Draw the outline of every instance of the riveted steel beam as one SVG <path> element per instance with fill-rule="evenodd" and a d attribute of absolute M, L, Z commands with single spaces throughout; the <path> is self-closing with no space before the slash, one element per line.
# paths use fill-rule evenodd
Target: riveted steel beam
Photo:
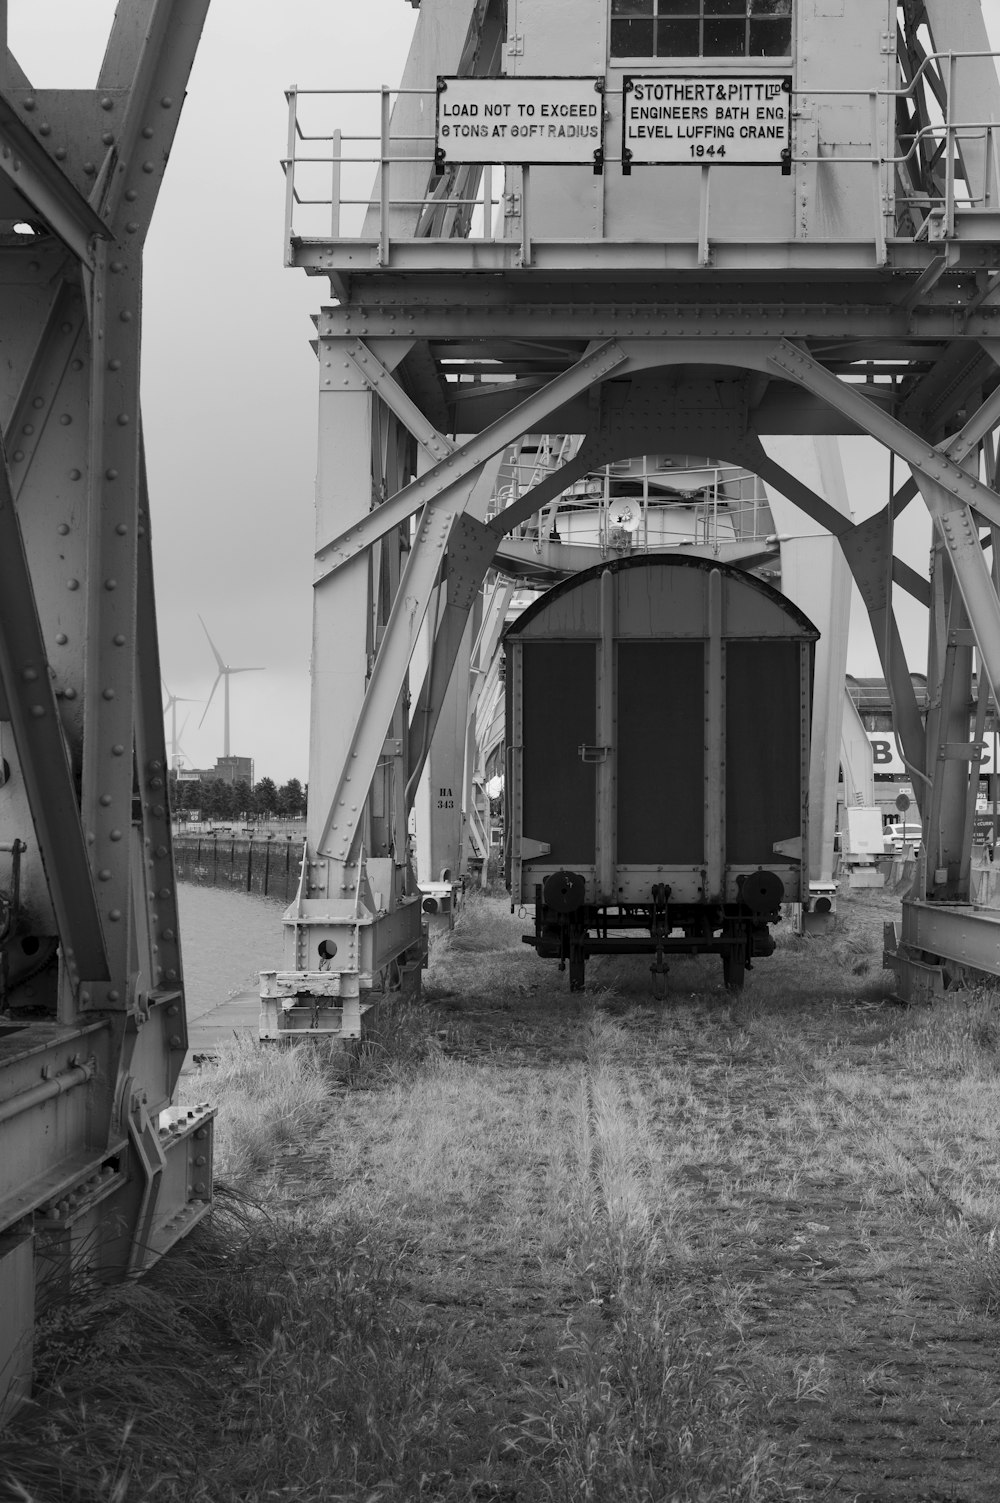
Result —
<path fill-rule="evenodd" d="M 1000 910 L 974 909 L 968 906 L 911 900 L 903 903 L 901 934 L 902 943 L 929 954 L 988 974 L 1000 974 Z"/>
<path fill-rule="evenodd" d="M 923 726 L 892 606 L 888 586 L 889 574 L 895 563 L 889 557 L 890 534 L 884 513 L 857 525 L 768 456 L 757 438 L 750 437 L 733 452 L 744 464 L 837 538 L 870 617 L 875 641 L 893 705 L 895 723 L 907 765 L 921 775 L 925 761 Z M 925 580 L 921 581 L 925 594 L 930 594 Z M 917 788 L 918 805 L 924 790 Z"/>
<path fill-rule="evenodd" d="M 698 241 L 672 243 L 652 239 L 644 241 L 531 240 L 531 265 L 541 277 L 591 274 L 597 279 L 629 272 L 695 279 L 704 276 L 705 266 Z M 391 241 L 391 274 L 477 273 L 481 275 L 516 273 L 521 269 L 520 242 L 459 239 L 411 239 Z M 292 264 L 314 275 L 342 276 L 352 296 L 363 282 L 370 295 L 385 273 L 377 239 L 351 240 L 340 243 L 297 236 L 292 243 Z M 870 278 L 873 268 L 872 241 L 800 241 L 782 244 L 780 257 L 790 281 L 856 274 L 859 279 Z M 777 257 L 775 241 L 731 242 L 712 240 L 712 270 L 735 277 L 773 276 Z M 997 213 L 957 213 L 959 266 L 995 265 Z M 886 248 L 889 269 L 920 272 L 929 261 L 927 243 L 890 239 Z"/>
<path fill-rule="evenodd" d="M 318 551 L 314 581 L 317 585 L 373 543 L 427 505 L 447 504 L 452 495 L 461 488 L 466 494 L 483 464 L 519 435 L 536 428 L 567 399 L 597 383 L 624 364 L 628 356 L 609 339 L 519 405 L 505 417 L 457 448 L 447 457 Z"/>
<path fill-rule="evenodd" d="M 138 550 L 150 525 L 139 467 L 139 377 L 143 242 L 154 209 L 209 0 L 145 0 L 141 6 L 119 7 L 101 74 L 103 85 L 129 84 L 123 104 L 107 93 L 114 145 L 92 193 L 113 230 L 113 245 L 100 245 L 90 285 L 89 552 L 86 577 L 87 623 L 81 810 L 93 843 L 89 847 L 114 975 L 127 975 L 130 963 L 132 886 L 130 844 L 121 837 L 130 820 L 133 777 Z"/>
<path fill-rule="evenodd" d="M 48 877 L 49 889 L 62 943 L 63 958 L 71 986 L 82 994 L 80 1000 L 106 1006 L 110 971 L 81 818 L 59 714 L 5 458 L 0 466 L 0 678 L 30 802 L 33 823 Z"/>
<path fill-rule="evenodd" d="M 969 508 L 956 499 L 949 489 L 936 480 L 918 472 L 917 478 L 923 498 L 930 512 L 957 581 L 983 665 L 995 697 L 1000 687 L 1000 604 L 980 542 L 979 532 Z"/>
<path fill-rule="evenodd" d="M 892 562 L 892 574 L 893 582 L 898 585 L 915 600 L 926 608 L 930 608 L 930 587 L 927 579 L 902 560 L 894 556 Z"/>
<path fill-rule="evenodd" d="M 110 238 L 110 228 L 68 178 L 19 117 L 10 101 L 0 92 L 0 171 L 24 200 L 26 219 L 36 215 L 83 265 L 93 266 L 94 240 Z"/>
<path fill-rule="evenodd" d="M 138 596 L 136 639 L 135 769 L 140 814 L 142 859 L 147 897 L 141 914 L 136 914 L 136 948 L 141 967 L 154 991 L 170 992 L 173 1022 L 164 1029 L 168 1066 L 168 1097 L 172 1094 L 188 1044 L 183 1004 L 180 935 L 166 779 L 168 766 L 160 688 L 162 682 L 156 621 L 151 534 L 148 525 L 139 535 L 137 548 Z M 145 454 L 140 448 L 140 499 L 146 504 L 147 490 Z"/>
<path fill-rule="evenodd" d="M 999 386 L 969 419 L 961 430 L 945 439 L 937 446 L 939 450 L 957 463 L 966 458 L 1000 422 L 1000 388 Z M 893 499 L 893 516 L 898 516 L 908 503 L 919 493 L 916 480 L 911 476 L 898 489 Z"/>
<path fill-rule="evenodd" d="M 435 428 L 385 367 L 361 340 L 346 343 L 342 348 L 342 355 L 353 364 L 371 390 L 375 391 L 411 434 L 433 461 L 443 461 L 455 451 L 455 445 Z"/>
<path fill-rule="evenodd" d="M 466 514 L 456 519 L 446 561 L 447 598 L 432 646 L 431 658 L 410 715 L 409 758 L 410 775 L 407 786 L 407 810 L 412 805 L 415 792 L 430 753 L 432 742 L 464 636 L 472 607 L 495 555 L 497 537 L 483 524 Z"/>
<path fill-rule="evenodd" d="M 998 386 L 965 423 L 960 432 L 947 439 L 940 447 L 956 462 L 960 462 L 976 448 L 982 441 L 1000 422 L 1000 386 Z"/>
<path fill-rule="evenodd" d="M 768 362 L 791 379 L 800 383 L 852 418 L 865 431 L 899 455 L 913 468 L 948 491 L 965 505 L 975 507 L 989 522 L 1000 523 L 1000 497 L 970 474 L 941 450 L 921 438 L 829 372 L 805 351 L 784 341 L 768 355 Z"/>
<path fill-rule="evenodd" d="M 323 308 L 318 318 L 319 337 L 409 337 L 436 341 L 491 336 L 561 341 L 608 337 L 803 338 L 855 342 L 861 326 L 875 355 L 899 358 L 900 342 L 924 347 L 928 341 L 981 340 L 1000 337 L 1000 307 L 982 307 L 966 319 L 963 300 L 906 313 L 893 304 L 859 298 L 852 303 L 847 286 L 840 302 L 814 298 L 794 300 L 790 289 L 775 287 L 768 299 L 756 293 L 729 302 L 718 299 L 718 289 L 704 290 L 705 303 L 601 300 L 593 286 L 581 290 L 577 305 L 565 291 L 533 301 L 471 300 L 467 292 L 456 296 L 455 304 L 422 302 L 416 289 L 405 299 L 382 307 L 366 303 Z"/>

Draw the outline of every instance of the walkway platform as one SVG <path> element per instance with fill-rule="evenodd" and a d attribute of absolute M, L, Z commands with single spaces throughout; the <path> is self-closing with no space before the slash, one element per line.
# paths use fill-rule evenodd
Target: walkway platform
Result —
<path fill-rule="evenodd" d="M 236 1037 L 249 1037 L 256 1041 L 259 1036 L 260 997 L 257 991 L 245 990 L 224 1001 L 189 1010 L 188 1019 L 189 1047 L 182 1074 L 196 1072 L 203 1056 L 216 1054 L 220 1047 Z"/>

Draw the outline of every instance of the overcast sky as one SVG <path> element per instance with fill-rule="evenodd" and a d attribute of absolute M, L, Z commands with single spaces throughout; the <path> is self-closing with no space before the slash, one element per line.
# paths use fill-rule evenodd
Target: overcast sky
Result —
<path fill-rule="evenodd" d="M 316 441 L 316 378 L 310 317 L 328 297 L 328 284 L 282 266 L 283 180 L 278 163 L 286 148 L 286 87 L 370 88 L 399 82 L 417 12 L 402 0 L 213 0 L 146 252 L 142 396 L 151 496 L 162 667 L 172 693 L 206 699 L 217 669 L 197 618 L 202 615 L 224 659 L 234 667 L 257 665 L 264 671 L 232 679 L 232 752 L 254 757 L 257 776 L 307 778 L 313 505 Z M 48 88 L 94 86 L 115 0 L 8 0 L 10 45 L 35 86 Z M 884 505 L 887 483 L 886 452 L 868 441 L 848 440 L 842 446 L 857 517 Z M 181 743 L 190 764 L 208 766 L 222 750 L 221 685 L 202 730 L 197 728 L 203 705 L 180 705 L 180 718 L 191 712 Z M 930 529 L 919 502 L 914 502 L 901 529 L 900 552 L 925 572 Z M 849 669 L 860 674 L 879 673 L 870 633 L 854 631 Z M 905 611 L 911 668 L 924 669 L 925 616 Z M 984 0 L 995 45 L 1000 45 L 1000 0 Z"/>

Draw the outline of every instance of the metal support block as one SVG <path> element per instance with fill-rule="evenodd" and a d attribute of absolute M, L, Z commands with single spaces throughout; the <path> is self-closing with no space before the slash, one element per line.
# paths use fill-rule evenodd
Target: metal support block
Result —
<path fill-rule="evenodd" d="M 901 936 L 903 945 L 922 954 L 925 962 L 931 956 L 989 975 L 1000 975 L 1000 911 L 974 908 L 970 905 L 907 900 L 903 902 Z"/>
<path fill-rule="evenodd" d="M 163 1167 L 155 1212 L 149 1223 L 144 1250 L 143 1266 L 147 1267 L 166 1252 L 212 1209 L 213 1199 L 214 1133 L 215 1108 L 203 1104 L 188 1112 L 170 1110 L 160 1115 L 158 1127 L 159 1144 L 163 1157 Z"/>
<path fill-rule="evenodd" d="M 371 1004 L 361 999 L 358 971 L 286 971 L 261 973 L 260 1038 L 266 1042 L 305 1036 L 334 1036 L 346 1039 L 360 1037 L 361 1018 Z"/>
<path fill-rule="evenodd" d="M 891 944 L 887 935 L 883 958 L 883 968 L 894 973 L 896 980 L 896 996 L 900 1001 L 911 1004 L 932 1002 L 942 996 L 946 988 L 944 967 L 925 964 L 900 945 Z"/>
<path fill-rule="evenodd" d="M 0 1288 L 4 1296 L 0 1304 L 0 1426 L 30 1396 L 34 1337 L 34 1256 L 33 1237 L 30 1230 L 20 1230 L 0 1236 Z"/>
<path fill-rule="evenodd" d="M 366 875 L 359 884 L 374 906 L 368 909 L 362 901 L 299 898 L 286 912 L 284 920 L 286 970 L 261 972 L 260 1038 L 275 1039 L 292 1032 L 359 1036 L 361 1016 L 370 1004 L 368 996 L 380 974 L 420 947 L 422 933 L 420 896 L 409 897 L 392 910 L 381 907 L 381 894 L 373 893 Z"/>
<path fill-rule="evenodd" d="M 463 884 L 459 881 L 422 881 L 420 885 L 421 905 L 429 939 L 433 939 L 442 933 L 450 932 L 454 925 L 454 916 L 460 909 Z"/>

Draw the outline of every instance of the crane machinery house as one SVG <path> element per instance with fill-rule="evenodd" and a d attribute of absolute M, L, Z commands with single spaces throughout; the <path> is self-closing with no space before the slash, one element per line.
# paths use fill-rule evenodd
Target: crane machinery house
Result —
<path fill-rule="evenodd" d="M 871 240 L 882 202 L 872 191 L 873 162 L 887 153 L 887 90 L 896 85 L 895 0 L 511 0 L 503 72 L 526 91 L 513 105 L 512 127 L 534 125 L 537 136 L 507 138 L 508 161 L 543 163 L 547 152 L 579 144 L 580 137 L 557 134 L 579 124 L 579 119 L 544 114 L 544 79 L 595 81 L 603 96 L 602 141 L 587 139 L 591 166 L 536 166 L 531 176 L 531 238 L 619 241 L 618 258 L 629 264 L 625 244 L 646 241 L 663 243 L 666 265 L 671 242 L 762 240 L 776 245 L 807 239 Z M 732 168 L 707 186 L 691 164 Z M 599 162 L 621 162 L 623 170 L 593 175 L 595 150 Z M 813 160 L 792 164 L 792 127 L 801 154 Z M 529 80 L 535 80 L 539 98 L 528 98 Z M 449 156 L 461 161 L 463 142 Z"/>

